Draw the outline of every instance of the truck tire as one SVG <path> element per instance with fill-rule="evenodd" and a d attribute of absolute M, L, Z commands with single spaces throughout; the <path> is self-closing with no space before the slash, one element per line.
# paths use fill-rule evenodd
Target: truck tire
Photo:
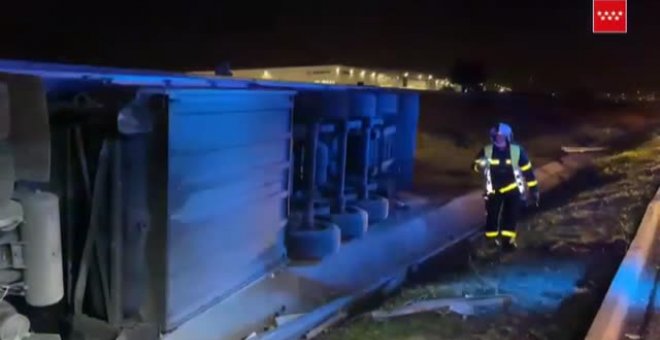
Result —
<path fill-rule="evenodd" d="M 380 222 L 388 218 L 389 214 L 389 202 L 386 198 L 379 196 L 374 196 L 366 200 L 362 200 L 355 203 L 355 207 L 356 206 L 364 210 L 368 213 L 368 221 L 370 225 Z"/>
<path fill-rule="evenodd" d="M 292 230 L 287 233 L 286 243 L 288 256 L 293 260 L 306 261 L 319 261 L 335 253 L 339 250 L 341 243 L 341 233 L 339 228 L 336 224 L 326 221 L 316 220 L 313 229 L 296 230 Z"/>
<path fill-rule="evenodd" d="M 342 241 L 346 241 L 363 237 L 366 233 L 368 228 L 368 213 L 362 209 L 354 206 L 347 206 L 343 213 L 335 214 L 330 214 L 330 221 L 338 226 L 341 231 L 341 237 Z"/>

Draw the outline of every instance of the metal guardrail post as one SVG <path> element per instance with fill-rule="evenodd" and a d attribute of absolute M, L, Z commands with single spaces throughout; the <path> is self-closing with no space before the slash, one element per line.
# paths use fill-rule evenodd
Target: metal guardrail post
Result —
<path fill-rule="evenodd" d="M 625 338 L 625 334 L 632 324 L 637 331 L 642 317 L 637 316 L 646 312 L 650 301 L 653 297 L 653 288 L 657 274 L 653 256 L 660 245 L 657 241 L 660 233 L 660 189 L 658 189 L 654 197 L 648 205 L 635 236 L 612 281 L 609 288 L 585 338 L 587 340 L 616 340 Z"/>

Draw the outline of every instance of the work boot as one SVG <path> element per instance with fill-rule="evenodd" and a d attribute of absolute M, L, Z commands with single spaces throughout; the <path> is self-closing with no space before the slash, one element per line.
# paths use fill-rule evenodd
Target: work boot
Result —
<path fill-rule="evenodd" d="M 516 250 L 517 249 L 517 245 L 515 241 L 515 240 L 504 241 L 503 247 L 502 249 L 506 252 L 512 252 Z"/>

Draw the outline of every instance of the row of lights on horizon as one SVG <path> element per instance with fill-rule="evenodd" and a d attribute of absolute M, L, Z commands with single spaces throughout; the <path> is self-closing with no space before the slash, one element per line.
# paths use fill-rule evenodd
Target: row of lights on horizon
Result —
<path fill-rule="evenodd" d="M 445 79 L 437 79 L 432 75 L 418 74 L 416 78 L 421 81 L 426 79 L 430 82 L 434 80 L 435 87 L 445 86 L 449 86 L 450 82 Z M 273 79 L 273 76 L 269 70 L 264 70 L 262 76 L 263 79 Z M 386 75 L 382 73 L 370 72 L 369 74 L 372 79 L 378 78 Z M 396 80 L 401 80 L 401 75 L 404 79 L 408 79 L 410 76 L 410 72 L 404 72 L 404 73 L 395 77 Z M 359 73 L 360 78 L 366 78 L 368 71 L 363 69 Z M 356 72 L 352 67 L 349 71 L 350 77 L 354 77 Z M 341 72 L 341 68 L 337 67 L 335 70 L 338 76 Z"/>
<path fill-rule="evenodd" d="M 432 75 L 417 74 L 417 80 L 428 80 L 429 82 L 433 81 L 435 87 L 447 87 L 452 85 L 448 79 L 436 78 Z M 366 70 L 362 69 L 359 73 L 360 78 L 364 78 L 367 76 L 368 72 L 372 78 L 381 77 L 386 75 L 382 73 L 373 72 L 369 72 Z M 510 92 L 513 90 L 509 87 L 498 84 L 494 84 L 497 92 L 501 93 Z M 399 76 L 398 74 L 395 78 L 396 80 L 400 80 L 402 75 L 403 79 L 407 79 L 411 76 L 410 72 L 404 72 Z M 268 70 L 264 70 L 262 77 L 265 79 L 272 79 L 272 73 Z M 351 77 L 355 76 L 356 71 L 354 68 L 350 68 L 348 73 Z M 341 72 L 341 67 L 336 67 L 335 71 L 338 76 Z M 332 81 L 325 81 L 322 83 L 335 83 Z M 483 86 L 485 84 L 480 84 Z"/>
<path fill-rule="evenodd" d="M 424 74 L 418 74 L 417 78 L 418 80 L 422 80 L 426 78 L 429 81 L 434 79 L 434 76 L 432 75 L 425 76 Z M 367 71 L 365 70 L 361 70 L 359 75 L 362 78 L 366 77 Z M 377 76 L 383 76 L 383 74 L 380 74 L 375 72 L 371 72 L 370 77 L 374 78 Z M 355 69 L 349 69 L 349 74 L 351 77 L 355 75 Z M 409 78 L 410 76 L 410 72 L 406 72 L 401 75 L 405 78 Z M 337 67 L 335 71 L 336 71 L 336 74 L 340 74 L 341 71 L 341 67 Z M 436 80 L 436 84 L 437 83 L 441 82 L 438 80 Z M 397 75 L 396 79 L 400 79 L 399 75 L 398 77 Z"/>

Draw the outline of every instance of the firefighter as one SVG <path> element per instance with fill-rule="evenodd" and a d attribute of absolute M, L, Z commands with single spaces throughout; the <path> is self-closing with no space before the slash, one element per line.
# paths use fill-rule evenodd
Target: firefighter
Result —
<path fill-rule="evenodd" d="M 482 172 L 485 180 L 485 201 L 487 215 L 485 233 L 486 238 L 494 241 L 499 246 L 502 239 L 504 250 L 514 250 L 516 246 L 516 224 L 521 206 L 524 201 L 538 205 L 540 196 L 537 181 L 533 172 L 532 164 L 522 147 L 517 144 L 513 143 L 513 132 L 510 126 L 504 123 L 500 123 L 491 129 L 490 134 L 492 143 L 484 147 L 477 156 L 474 162 L 474 172 Z"/>

